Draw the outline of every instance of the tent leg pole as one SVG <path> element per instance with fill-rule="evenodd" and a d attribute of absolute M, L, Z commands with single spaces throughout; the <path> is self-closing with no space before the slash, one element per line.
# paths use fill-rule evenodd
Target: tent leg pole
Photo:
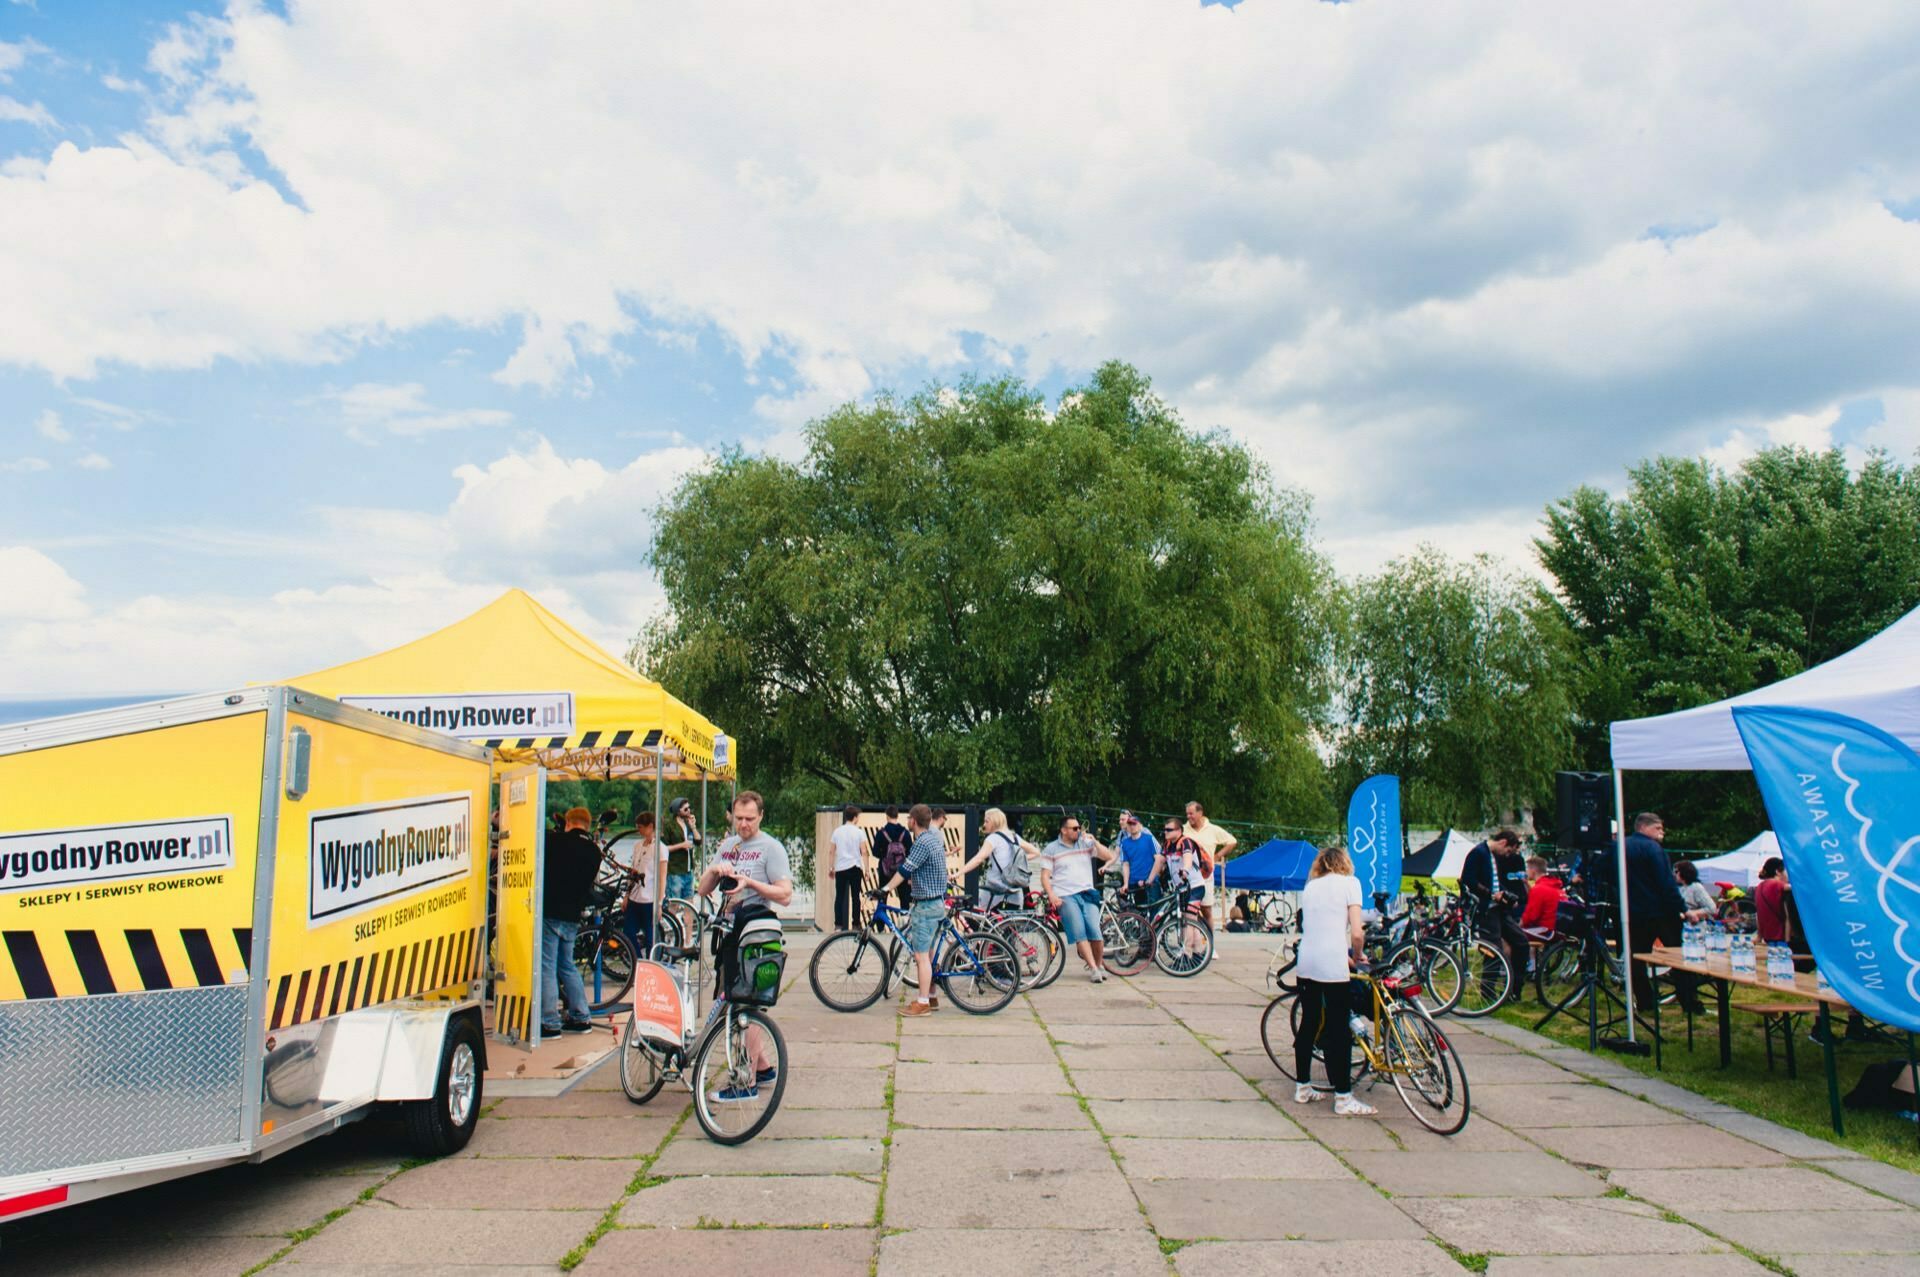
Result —
<path fill-rule="evenodd" d="M 701 789 L 700 827 L 704 838 L 704 832 L 708 824 L 708 786 L 706 777 L 703 773 Z M 700 865 L 699 872 L 703 874 L 706 866 L 705 845 L 703 840 L 700 846 Z"/>
<path fill-rule="evenodd" d="M 1627 834 L 1624 801 L 1624 772 L 1616 767 L 1614 774 L 1614 789 L 1618 878 L 1618 900 L 1624 982 L 1623 989 L 1628 1042 L 1637 1041 L 1632 979 L 1633 959 L 1630 937 L 1630 909 L 1628 899 L 1628 879 L 1625 844 Z M 1658 1014 L 1656 1002 L 1654 1013 Z"/>
<path fill-rule="evenodd" d="M 661 753 L 656 751 L 655 817 L 656 849 L 650 873 L 654 881 L 654 908 L 650 914 L 645 956 L 650 955 L 657 941 L 658 923 L 668 898 L 664 871 L 666 859 L 661 850 L 664 846 L 664 815 L 661 779 Z"/>

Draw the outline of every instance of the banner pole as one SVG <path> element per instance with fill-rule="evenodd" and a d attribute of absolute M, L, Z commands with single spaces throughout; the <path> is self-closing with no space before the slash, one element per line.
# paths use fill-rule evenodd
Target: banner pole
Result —
<path fill-rule="evenodd" d="M 1630 908 L 1628 900 L 1628 880 L 1625 841 L 1627 835 L 1624 802 L 1624 772 L 1616 767 L 1614 771 L 1614 788 L 1618 877 L 1618 903 L 1620 919 L 1624 983 L 1623 989 L 1628 1041 L 1637 1041 L 1632 979 L 1633 959 L 1630 937 Z"/>
<path fill-rule="evenodd" d="M 655 828 L 656 840 L 654 845 L 653 862 L 649 867 L 653 890 L 654 908 L 650 911 L 646 950 L 640 957 L 649 957 L 657 941 L 658 922 L 667 902 L 667 894 L 664 868 L 667 860 L 663 852 L 665 844 L 664 815 L 661 778 L 664 737 L 655 745 Z"/>

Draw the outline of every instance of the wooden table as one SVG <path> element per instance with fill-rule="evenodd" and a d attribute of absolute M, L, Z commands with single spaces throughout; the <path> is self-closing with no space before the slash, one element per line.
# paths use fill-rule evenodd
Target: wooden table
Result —
<path fill-rule="evenodd" d="M 1750 974 L 1733 972 L 1729 957 L 1712 955 L 1700 961 L 1684 960 L 1678 950 L 1659 948 L 1651 952 L 1632 954 L 1632 960 L 1649 966 L 1649 981 L 1654 994 L 1653 1023 L 1655 1027 L 1656 1068 L 1660 1067 L 1663 1035 L 1659 1028 L 1658 999 L 1659 968 L 1690 973 L 1712 982 L 1717 992 L 1720 1068 L 1731 1066 L 1730 992 L 1733 985 L 1791 993 L 1820 1005 L 1819 1021 L 1832 1127 L 1836 1133 L 1844 1134 L 1844 1120 L 1838 1085 L 1830 1010 L 1852 1011 L 1851 1006 L 1836 993 L 1821 988 L 1814 973 L 1797 971 L 1793 985 L 1774 984 L 1763 970 L 1763 953 L 1756 953 L 1756 970 Z M 1691 1036 L 1691 1019 L 1689 1015 L 1689 1040 Z"/>

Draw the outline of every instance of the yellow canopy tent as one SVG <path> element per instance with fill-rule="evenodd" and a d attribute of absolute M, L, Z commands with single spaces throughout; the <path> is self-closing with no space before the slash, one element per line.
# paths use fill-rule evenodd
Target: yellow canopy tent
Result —
<path fill-rule="evenodd" d="M 485 744 L 507 762 L 536 762 L 555 775 L 602 779 L 654 779 L 656 766 L 664 764 L 664 779 L 687 780 L 734 777 L 737 765 L 731 742 L 709 720 L 605 651 L 520 589 L 513 589 L 472 615 L 400 647 L 286 681 L 294 686 L 395 718 Z"/>

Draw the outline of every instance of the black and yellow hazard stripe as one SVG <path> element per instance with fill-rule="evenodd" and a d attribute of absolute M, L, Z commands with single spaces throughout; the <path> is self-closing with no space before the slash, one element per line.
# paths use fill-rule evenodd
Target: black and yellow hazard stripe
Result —
<path fill-rule="evenodd" d="M 496 1000 L 494 1031 L 497 1035 L 513 1041 L 524 1042 L 530 1041 L 532 1036 L 534 1004 L 529 997 L 514 995 L 501 995 Z"/>
<path fill-rule="evenodd" d="M 7 931 L 0 933 L 0 960 L 8 963 L 23 998 L 28 1000 L 227 985 L 230 975 L 251 969 L 251 928 L 164 928 L 160 929 Z"/>
<path fill-rule="evenodd" d="M 269 1027 L 281 1029 L 384 1002 L 422 994 L 478 979 L 482 970 L 481 929 L 476 927 L 442 934 L 311 969 L 280 974 L 271 993 Z"/>

